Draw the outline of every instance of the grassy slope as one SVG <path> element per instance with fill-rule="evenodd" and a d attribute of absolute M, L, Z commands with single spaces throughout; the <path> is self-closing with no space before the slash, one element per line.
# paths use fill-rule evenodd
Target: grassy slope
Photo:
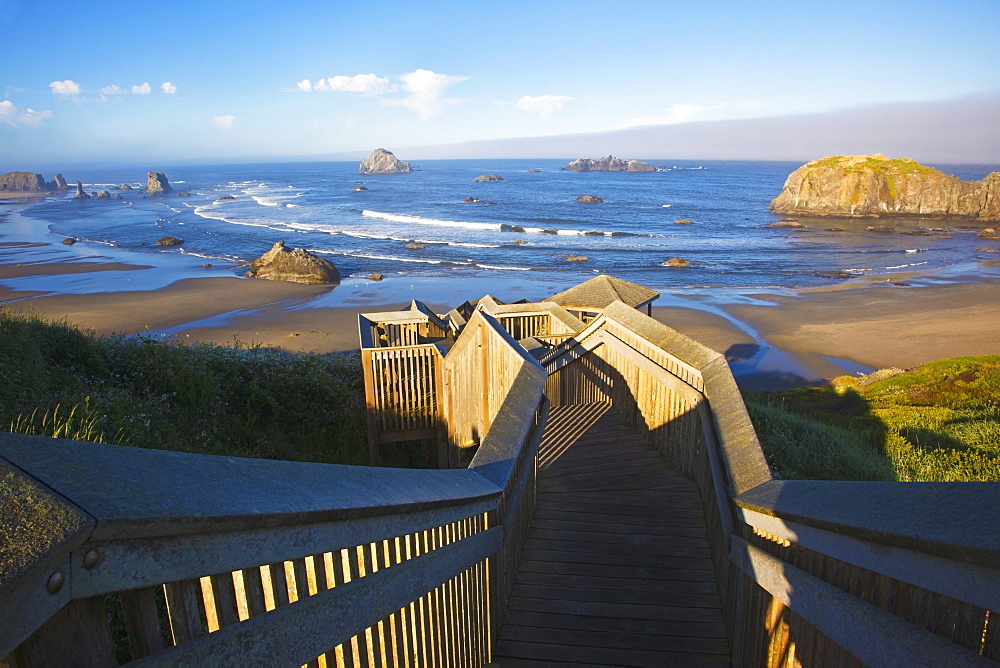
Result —
<path fill-rule="evenodd" d="M 830 387 L 792 390 L 774 395 L 750 394 L 745 399 L 769 462 L 780 478 L 927 481 L 1000 481 L 1000 356 L 954 358 L 931 363 L 895 375 L 883 371 L 864 378 L 842 377 L 834 380 Z"/>
<path fill-rule="evenodd" d="M 179 345 L 143 338 L 95 337 L 68 326 L 0 312 L 0 429 L 126 444 L 133 446 L 227 455 L 354 464 L 367 464 L 363 384 L 357 355 L 289 355 L 275 350 L 243 346 Z"/>

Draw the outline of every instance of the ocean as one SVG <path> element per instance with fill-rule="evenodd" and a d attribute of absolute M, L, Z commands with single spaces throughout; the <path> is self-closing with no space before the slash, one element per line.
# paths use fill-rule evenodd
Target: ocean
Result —
<path fill-rule="evenodd" d="M 770 227 L 783 218 L 767 209 L 798 162 L 650 162 L 664 168 L 653 173 L 561 172 L 569 160 L 413 160 L 414 173 L 391 175 L 360 175 L 357 162 L 150 166 L 167 174 L 175 193 L 155 198 L 144 198 L 145 172 L 132 169 L 90 169 L 64 174 L 71 183 L 80 178 L 87 193 L 106 189 L 124 199 L 74 201 L 71 192 L 22 209 L 21 217 L 45 228 L 46 234 L 77 239 L 76 251 L 109 252 L 117 259 L 138 263 L 204 266 L 243 276 L 247 264 L 280 240 L 333 261 L 346 279 L 382 273 L 386 278 L 499 280 L 569 286 L 602 272 L 664 291 L 703 288 L 805 288 L 829 286 L 853 279 L 902 280 L 915 274 L 929 280 L 1000 275 L 996 254 L 981 249 L 999 245 L 976 236 L 984 223 L 932 220 L 798 218 L 803 228 Z M 979 179 L 997 167 L 934 165 L 964 179 Z M 183 245 L 169 248 L 155 246 L 163 235 L 183 239 Z M 685 269 L 662 266 L 676 256 L 690 263 Z M 503 182 L 473 182 L 481 174 L 499 174 Z M 580 195 L 597 195 L 603 203 L 577 203 Z M 865 230 L 872 225 L 892 227 L 892 232 Z M 138 190 L 117 190 L 125 182 Z"/>

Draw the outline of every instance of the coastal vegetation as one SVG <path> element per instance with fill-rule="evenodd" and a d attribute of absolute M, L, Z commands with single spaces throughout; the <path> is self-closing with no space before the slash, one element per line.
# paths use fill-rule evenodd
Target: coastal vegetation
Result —
<path fill-rule="evenodd" d="M 1000 481 L 1000 356 L 959 357 L 929 363 L 908 371 L 883 370 L 865 377 L 837 377 L 827 387 L 794 389 L 775 394 L 747 393 L 745 399 L 766 456 L 777 477 L 815 479 L 927 481 Z"/>
<path fill-rule="evenodd" d="M 36 317 L 0 312 L 0 426 L 3 430 L 133 446 L 221 455 L 365 465 L 368 461 L 363 386 L 357 354 L 312 355 L 293 354 L 236 342 L 229 346 L 203 344 L 183 345 L 144 336 L 96 336 L 64 323 L 48 323 Z"/>

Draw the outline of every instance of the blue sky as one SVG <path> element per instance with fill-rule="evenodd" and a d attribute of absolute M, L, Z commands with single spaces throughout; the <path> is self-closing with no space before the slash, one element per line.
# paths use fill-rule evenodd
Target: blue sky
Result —
<path fill-rule="evenodd" d="M 1000 2 L 989 0 L 866 2 L 541 2 L 278 2 L 42 3 L 29 0 L 0 0 L 0 170 L 33 169 L 35 164 L 303 157 L 474 140 L 606 131 L 642 125 L 813 113 L 894 102 L 934 101 L 1000 94 Z"/>

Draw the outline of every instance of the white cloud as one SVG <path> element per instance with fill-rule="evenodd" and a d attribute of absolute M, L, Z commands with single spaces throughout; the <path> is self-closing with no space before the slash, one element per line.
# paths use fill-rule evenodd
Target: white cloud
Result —
<path fill-rule="evenodd" d="M 416 112 L 422 120 L 428 120 L 440 114 L 443 110 L 460 100 L 444 98 L 444 94 L 448 87 L 465 80 L 469 77 L 439 74 L 429 70 L 418 69 L 413 72 L 402 75 L 398 77 L 403 83 L 403 88 L 409 95 L 403 99 L 385 100 L 386 105 L 401 106 Z"/>
<path fill-rule="evenodd" d="M 79 95 L 82 90 L 80 84 L 68 79 L 61 81 L 54 81 L 49 84 L 51 91 L 55 94 L 68 97 Z"/>
<path fill-rule="evenodd" d="M 15 127 L 19 127 L 23 126 L 37 128 L 47 119 L 52 117 L 53 113 L 49 110 L 38 111 L 28 108 L 20 111 L 10 100 L 2 100 L 0 103 L 0 121 L 4 122 Z"/>
<path fill-rule="evenodd" d="M 151 93 L 151 85 L 147 82 L 142 83 L 144 84 L 138 85 L 132 85 L 131 90 L 132 94 L 143 95 Z"/>
<path fill-rule="evenodd" d="M 350 76 L 340 75 L 320 79 L 314 83 L 309 79 L 305 79 L 297 83 L 298 90 L 304 92 L 356 92 L 366 96 L 378 95 L 396 90 L 399 86 L 393 85 L 387 77 L 379 77 L 373 73 Z"/>
<path fill-rule="evenodd" d="M 101 88 L 98 92 L 103 95 L 123 95 L 128 92 L 117 85 L 110 85 Z"/>
<path fill-rule="evenodd" d="M 0 120 L 13 125 L 14 123 L 14 119 L 17 114 L 17 108 L 10 100 L 2 100 L 0 103 Z"/>
<path fill-rule="evenodd" d="M 161 88 L 164 93 L 172 95 L 176 93 L 177 89 L 176 85 L 168 81 L 161 84 Z"/>
<path fill-rule="evenodd" d="M 232 115 L 224 115 L 222 116 L 217 116 L 212 119 L 212 124 L 221 129 L 227 131 L 232 130 L 233 124 L 236 119 L 236 117 Z"/>
<path fill-rule="evenodd" d="M 532 96 L 525 95 L 518 100 L 516 108 L 527 111 L 537 113 L 544 119 L 548 119 L 554 111 L 561 108 L 565 103 L 573 100 L 573 97 L 552 95 Z"/>

